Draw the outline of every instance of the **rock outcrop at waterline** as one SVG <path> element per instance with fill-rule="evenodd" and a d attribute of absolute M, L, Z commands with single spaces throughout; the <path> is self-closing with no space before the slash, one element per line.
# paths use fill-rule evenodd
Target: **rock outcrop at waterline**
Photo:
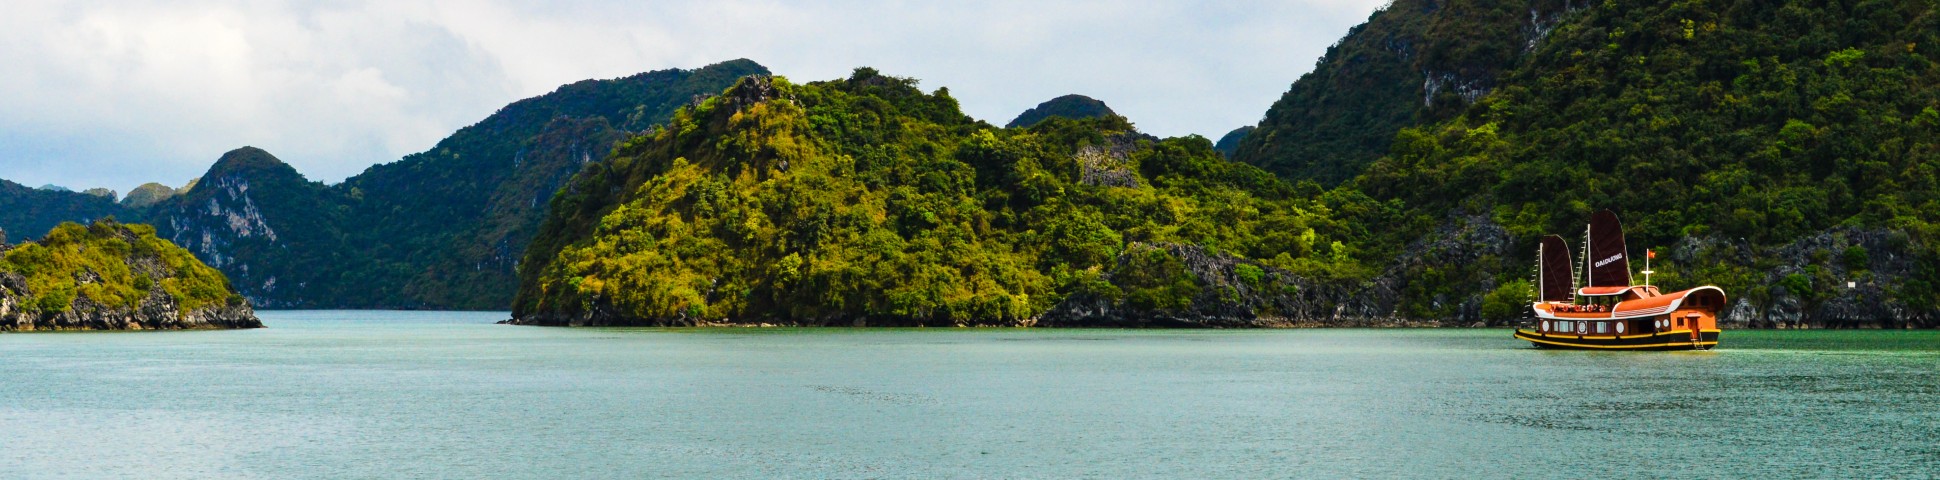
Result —
<path fill-rule="evenodd" d="M 195 259 L 191 253 L 155 236 L 153 228 L 145 225 L 124 225 L 106 219 L 85 227 L 71 223 L 59 225 L 42 240 L 0 248 L 0 331 L 79 330 L 215 329 L 263 327 L 249 303 L 231 288 L 221 273 Z"/>

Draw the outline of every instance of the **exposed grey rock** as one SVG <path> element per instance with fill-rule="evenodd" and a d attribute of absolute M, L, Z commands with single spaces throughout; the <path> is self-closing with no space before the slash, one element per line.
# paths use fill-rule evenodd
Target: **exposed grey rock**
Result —
<path fill-rule="evenodd" d="M 750 75 L 745 77 L 736 85 L 725 93 L 728 106 L 738 112 L 754 105 L 780 96 L 779 90 L 773 85 L 772 76 L 766 75 Z"/>
<path fill-rule="evenodd" d="M 1508 232 L 1485 216 L 1457 216 L 1427 241 L 1411 246 L 1388 270 L 1366 282 L 1321 281 L 1231 255 L 1212 252 L 1198 246 L 1169 244 L 1152 245 L 1180 259 L 1196 280 L 1199 290 L 1188 308 L 1169 311 L 1136 308 L 1124 299 L 1091 294 L 1074 294 L 1041 316 L 1035 325 L 1065 327 L 1204 327 L 1208 328 L 1261 327 L 1388 327 L 1469 326 L 1484 323 L 1480 315 L 1480 294 L 1459 298 L 1434 299 L 1457 306 L 1458 315 L 1446 318 L 1416 318 L 1399 313 L 1401 292 L 1417 279 L 1414 273 L 1427 266 L 1477 265 L 1484 256 L 1503 254 L 1512 242 Z M 1251 281 L 1239 272 L 1243 265 L 1260 271 L 1260 281 Z M 1123 283 L 1108 273 L 1105 279 L 1122 288 Z M 1491 280 L 1479 289 L 1483 292 L 1495 288 Z M 1118 260 L 1122 269 L 1127 259 L 1123 254 Z M 1127 248 L 1127 254 L 1135 254 L 1139 247 Z"/>
<path fill-rule="evenodd" d="M 110 308 L 85 297 L 77 298 L 69 309 L 63 312 L 50 314 L 38 314 L 22 311 L 15 296 L 0 292 L 0 331 L 71 330 L 160 330 L 261 328 L 263 325 L 246 302 L 238 301 L 220 305 L 211 305 L 184 312 L 176 301 L 160 288 L 154 288 L 136 307 Z M 0 283 L 5 280 L 6 275 L 0 275 Z"/>
<path fill-rule="evenodd" d="M 1074 159 L 1081 167 L 1080 182 L 1088 185 L 1133 188 L 1140 186 L 1130 155 L 1138 149 L 1138 142 L 1142 137 L 1134 132 L 1110 136 L 1105 145 L 1087 145 L 1074 154 Z"/>
<path fill-rule="evenodd" d="M 1906 287 L 1913 274 L 1914 258 L 1909 237 L 1905 232 L 1875 228 L 1837 227 L 1776 247 L 1762 249 L 1718 238 L 1686 238 L 1675 247 L 1676 254 L 1694 258 L 1698 252 L 1713 254 L 1709 259 L 1753 267 L 1759 259 L 1778 262 L 1759 281 L 1762 292 L 1728 292 L 1732 305 L 1721 319 L 1725 327 L 1780 328 L 1940 328 L 1940 312 L 1918 309 L 1906 304 L 1896 293 Z M 1812 291 L 1794 292 L 1784 286 L 1785 278 L 1798 274 L 1813 280 Z M 1846 250 L 1856 248 L 1865 253 L 1863 264 L 1851 265 L 1844 258 Z"/>

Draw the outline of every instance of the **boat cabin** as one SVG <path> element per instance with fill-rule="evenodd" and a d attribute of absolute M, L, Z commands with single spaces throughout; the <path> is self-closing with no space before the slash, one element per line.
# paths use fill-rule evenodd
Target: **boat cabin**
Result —
<path fill-rule="evenodd" d="M 1714 287 L 1705 287 L 1663 295 L 1653 286 L 1640 286 L 1617 288 L 1580 289 L 1574 302 L 1548 302 L 1537 304 L 1538 323 L 1537 331 L 1550 334 L 1573 335 L 1633 335 L 1695 330 L 1716 330 L 1716 313 L 1723 307 L 1724 297 L 1722 291 Z"/>

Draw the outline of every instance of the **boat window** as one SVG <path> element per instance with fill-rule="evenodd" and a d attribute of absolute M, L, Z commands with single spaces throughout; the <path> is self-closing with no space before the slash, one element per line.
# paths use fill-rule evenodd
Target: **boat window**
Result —
<path fill-rule="evenodd" d="M 1595 325 L 1595 331 L 1600 334 L 1607 333 L 1608 327 L 1608 322 L 1597 322 Z"/>
<path fill-rule="evenodd" d="M 1683 318 L 1679 318 L 1676 322 L 1677 326 L 1682 327 L 1686 324 Z"/>

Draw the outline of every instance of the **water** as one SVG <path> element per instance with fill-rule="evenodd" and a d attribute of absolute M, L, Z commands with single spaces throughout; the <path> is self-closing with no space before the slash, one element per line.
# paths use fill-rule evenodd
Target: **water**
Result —
<path fill-rule="evenodd" d="M 713 330 L 567 329 L 491 325 L 499 313 L 263 312 L 269 330 L 0 335 L 0 478 L 123 477 L 152 478 L 620 478 L 1357 477 L 1926 477 L 1940 470 L 1940 332 L 1728 331 L 1721 351 L 1673 353 L 1564 352 L 1532 349 L 1500 330 L 1288 330 L 1254 331 L 718 329 Z"/>

